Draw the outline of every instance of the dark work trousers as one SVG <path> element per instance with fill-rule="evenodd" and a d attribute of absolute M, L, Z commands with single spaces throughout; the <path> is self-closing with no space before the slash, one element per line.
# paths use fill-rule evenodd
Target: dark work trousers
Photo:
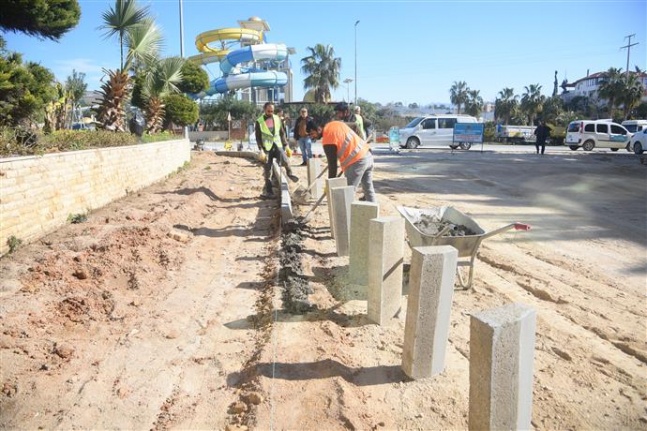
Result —
<path fill-rule="evenodd" d="M 283 148 L 279 148 L 276 144 L 273 144 L 271 148 L 267 153 L 267 160 L 264 166 L 264 178 L 265 182 L 264 193 L 267 194 L 272 194 L 272 183 L 271 178 L 273 162 L 275 159 L 279 165 L 285 167 L 286 171 L 288 175 L 292 175 L 292 171 L 288 161 L 287 156 Z"/>
<path fill-rule="evenodd" d="M 536 143 L 535 144 L 537 154 L 544 154 L 545 150 L 546 141 L 542 139 L 537 139 Z"/>

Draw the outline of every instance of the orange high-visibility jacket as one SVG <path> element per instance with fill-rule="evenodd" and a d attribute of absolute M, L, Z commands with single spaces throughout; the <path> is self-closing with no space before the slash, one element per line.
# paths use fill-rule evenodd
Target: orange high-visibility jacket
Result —
<path fill-rule="evenodd" d="M 352 129 L 343 122 L 339 121 L 333 121 L 325 125 L 322 137 L 322 145 L 333 145 L 337 147 L 337 158 L 339 161 L 342 172 L 348 167 L 364 157 L 369 150 L 368 144 L 361 139 Z"/>

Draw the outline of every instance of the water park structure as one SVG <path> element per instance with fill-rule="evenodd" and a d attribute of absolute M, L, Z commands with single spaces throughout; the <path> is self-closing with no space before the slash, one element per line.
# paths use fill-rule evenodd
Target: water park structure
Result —
<path fill-rule="evenodd" d="M 200 53 L 188 59 L 202 65 L 219 62 L 221 76 L 212 80 L 209 90 L 194 96 L 198 98 L 240 90 L 241 99 L 257 103 L 268 101 L 291 101 L 292 73 L 290 69 L 288 55 L 294 53 L 293 49 L 281 44 L 267 42 L 266 35 L 270 28 L 267 22 L 257 17 L 252 17 L 245 21 L 238 21 L 240 27 L 222 28 L 201 33 L 196 37 L 195 46 Z"/>

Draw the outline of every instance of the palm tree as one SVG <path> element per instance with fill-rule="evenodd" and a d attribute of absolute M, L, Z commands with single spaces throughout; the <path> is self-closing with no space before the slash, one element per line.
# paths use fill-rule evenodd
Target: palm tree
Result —
<path fill-rule="evenodd" d="M 122 39 L 127 49 L 126 60 L 118 70 L 104 70 L 108 80 L 103 83 L 100 90 L 101 98 L 97 112 L 97 119 L 106 130 L 125 131 L 125 106 L 129 99 L 132 88 L 132 80 L 129 70 L 143 71 L 157 60 L 162 43 L 162 38 L 160 30 L 152 20 L 145 17 L 142 19 L 126 27 Z M 126 0 L 128 4 L 135 8 L 134 1 Z M 117 0 L 117 5 L 123 4 L 124 0 Z"/>
<path fill-rule="evenodd" d="M 471 90 L 467 86 L 466 82 L 462 81 L 456 82 L 456 80 L 450 89 L 450 99 L 451 103 L 457 107 L 457 114 L 461 114 L 461 106 L 467 102 L 468 98 L 468 91 Z"/>
<path fill-rule="evenodd" d="M 468 97 L 465 103 L 465 112 L 470 115 L 475 117 L 479 117 L 482 111 L 484 103 L 479 90 L 468 90 Z"/>
<path fill-rule="evenodd" d="M 163 100 L 168 95 L 180 92 L 177 86 L 182 80 L 182 70 L 185 60 L 179 57 L 171 57 L 153 63 L 151 68 L 148 73 L 142 91 L 145 102 L 146 131 L 149 133 L 156 133 L 161 131 L 164 118 L 165 108 Z"/>
<path fill-rule="evenodd" d="M 499 96 L 495 102 L 495 115 L 497 119 L 503 119 L 506 125 L 510 123 L 510 119 L 514 114 L 518 107 L 518 97 L 514 93 L 514 89 L 506 87 L 499 92 Z"/>
<path fill-rule="evenodd" d="M 104 24 L 99 28 L 105 30 L 105 37 L 108 38 L 118 33 L 121 53 L 121 60 L 120 67 L 124 70 L 124 40 L 129 30 L 138 25 L 149 15 L 149 7 L 138 7 L 135 0 L 116 0 L 114 6 L 102 14 Z"/>
<path fill-rule="evenodd" d="M 328 103 L 331 99 L 331 88 L 335 89 L 339 87 L 339 78 L 341 66 L 341 58 L 334 58 L 334 48 L 330 45 L 317 44 L 314 48 L 308 47 L 310 55 L 301 59 L 302 66 L 301 71 L 308 75 L 304 80 L 304 90 L 314 89 L 315 93 L 315 102 L 320 103 Z"/>
<path fill-rule="evenodd" d="M 640 104 L 642 96 L 645 92 L 645 88 L 639 78 L 638 73 L 634 73 L 630 72 L 625 78 L 624 83 L 624 88 L 620 97 L 620 101 L 624 107 L 623 119 L 628 119 L 631 112 L 634 109 Z"/>
<path fill-rule="evenodd" d="M 603 77 L 598 89 L 598 94 L 599 98 L 607 100 L 607 106 L 609 110 L 609 114 L 611 118 L 614 118 L 614 112 L 624 88 L 624 76 L 622 73 L 620 68 L 612 68 L 603 73 Z"/>
<path fill-rule="evenodd" d="M 561 98 L 557 95 L 545 99 L 543 104 L 542 115 L 542 120 L 543 120 L 549 123 L 556 123 L 563 116 L 564 112 L 564 104 Z"/>
<path fill-rule="evenodd" d="M 540 93 L 542 86 L 538 84 L 533 84 L 524 87 L 525 91 L 521 98 L 521 104 L 520 106 L 522 111 L 526 116 L 529 125 L 532 125 L 538 113 L 542 112 L 545 99 L 545 97 Z"/>

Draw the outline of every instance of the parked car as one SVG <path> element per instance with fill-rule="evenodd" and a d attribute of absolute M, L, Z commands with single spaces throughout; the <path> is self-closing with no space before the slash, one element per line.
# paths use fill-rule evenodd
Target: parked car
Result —
<path fill-rule="evenodd" d="M 621 123 L 630 133 L 635 134 L 635 133 L 640 132 L 647 128 L 647 120 L 626 120 Z"/>
<path fill-rule="evenodd" d="M 403 148 L 413 149 L 419 147 L 437 147 L 448 146 L 453 149 L 459 148 L 467 150 L 471 149 L 471 143 L 457 143 L 453 142 L 453 138 L 454 126 L 458 123 L 478 123 L 477 119 L 471 116 L 457 115 L 430 115 L 432 116 L 417 117 L 404 127 L 399 130 L 400 138 L 400 147 Z"/>
<path fill-rule="evenodd" d="M 623 148 L 629 149 L 629 142 L 631 134 L 626 128 L 621 125 L 608 120 L 578 120 L 569 123 L 566 133 L 565 144 L 572 150 L 577 150 L 580 146 L 586 151 L 590 151 L 596 148 L 608 148 L 612 151 L 616 151 Z"/>
<path fill-rule="evenodd" d="M 629 148 L 632 151 L 636 154 L 642 154 L 647 148 L 647 126 L 641 130 L 642 131 L 637 132 L 632 136 L 630 141 Z"/>

